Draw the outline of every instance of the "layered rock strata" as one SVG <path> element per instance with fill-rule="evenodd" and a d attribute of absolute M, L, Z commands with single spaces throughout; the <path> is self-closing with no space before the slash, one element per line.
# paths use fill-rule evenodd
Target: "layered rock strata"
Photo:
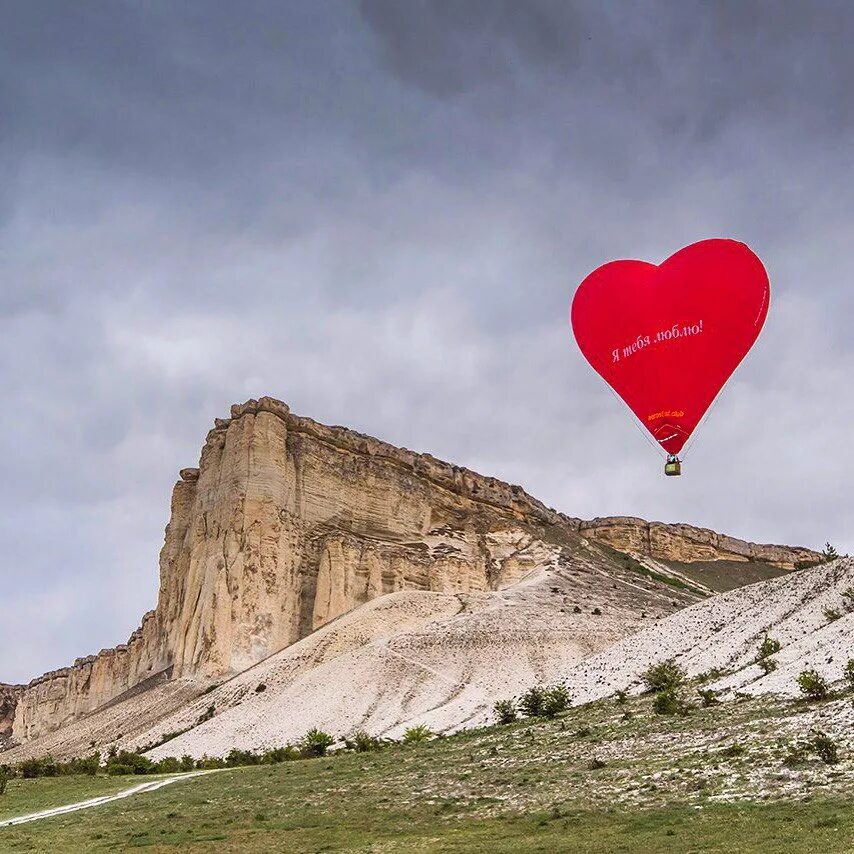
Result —
<path fill-rule="evenodd" d="M 634 519 L 602 519 L 586 522 L 561 515 L 525 493 L 522 489 L 340 427 L 331 427 L 292 414 L 284 403 L 266 397 L 232 407 L 230 419 L 217 419 L 203 447 L 199 467 L 183 469 L 173 491 L 170 518 L 161 555 L 159 601 L 126 644 L 76 661 L 73 666 L 40 676 L 16 695 L 11 737 L 19 742 L 39 736 L 145 685 L 172 678 L 214 681 L 241 671 L 302 638 L 352 608 L 383 594 L 408 589 L 461 593 L 501 589 L 546 560 L 543 540 L 571 549 L 581 536 L 655 557 L 685 560 L 727 558 L 772 560 L 787 568 L 813 552 L 772 546 L 758 546 L 687 526 L 665 526 Z"/>

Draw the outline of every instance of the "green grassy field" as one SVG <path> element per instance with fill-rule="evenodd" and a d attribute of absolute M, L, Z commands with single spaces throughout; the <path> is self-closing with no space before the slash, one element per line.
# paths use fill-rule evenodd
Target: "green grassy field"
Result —
<path fill-rule="evenodd" d="M 840 852 L 854 850 L 854 809 L 851 805 L 852 763 L 846 755 L 837 766 L 810 760 L 797 770 L 782 766 L 787 743 L 777 732 L 797 719 L 798 704 L 756 699 L 697 711 L 684 718 L 663 718 L 649 713 L 650 698 L 635 698 L 623 705 L 610 701 L 574 709 L 558 720 L 529 722 L 471 732 L 418 745 L 222 771 L 94 809 L 0 830 L 0 851 L 101 851 L 146 848 L 153 850 L 279 851 L 700 852 Z M 62 798 L 63 786 L 78 784 L 75 777 L 45 781 L 18 781 L 15 797 L 24 812 L 34 811 L 36 799 L 69 802 L 80 799 L 79 791 Z M 94 781 L 93 785 L 130 786 L 146 778 Z"/>
<path fill-rule="evenodd" d="M 107 777 L 70 776 L 59 778 L 45 778 L 28 780 L 20 779 L 12 779 L 8 782 L 6 792 L 0 799 L 0 820 L 51 808 L 104 795 L 108 795 L 130 787 L 140 781 L 126 778 Z"/>

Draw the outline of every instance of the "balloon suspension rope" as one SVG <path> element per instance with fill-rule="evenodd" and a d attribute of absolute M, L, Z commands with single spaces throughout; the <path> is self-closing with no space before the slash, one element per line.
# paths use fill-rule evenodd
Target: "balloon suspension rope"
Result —
<path fill-rule="evenodd" d="M 660 453 L 666 453 L 662 447 L 657 443 L 645 428 L 635 414 L 630 409 L 630 413 L 632 422 L 648 443 Z M 606 381 L 606 385 L 613 396 L 619 403 L 621 408 L 626 404 Z"/>

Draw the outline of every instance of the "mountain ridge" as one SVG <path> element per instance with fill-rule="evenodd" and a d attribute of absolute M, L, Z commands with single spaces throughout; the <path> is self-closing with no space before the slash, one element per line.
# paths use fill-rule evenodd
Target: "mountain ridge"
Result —
<path fill-rule="evenodd" d="M 171 498 L 171 513 L 160 558 L 160 586 L 157 607 L 146 613 L 127 643 L 83 658 L 6 692 L 0 737 L 23 742 L 77 720 L 162 672 L 207 683 L 234 675 L 300 640 L 342 614 L 378 596 L 405 589 L 466 593 L 501 589 L 549 559 L 555 548 L 580 548 L 587 539 L 654 560 L 717 559 L 760 562 L 786 570 L 820 556 L 804 548 L 758 545 L 687 525 L 665 525 L 623 516 L 583 521 L 552 510 L 519 487 L 341 427 L 330 427 L 291 413 L 287 405 L 268 396 L 231 407 L 231 418 L 216 419 L 203 447 L 198 468 L 182 468 Z"/>

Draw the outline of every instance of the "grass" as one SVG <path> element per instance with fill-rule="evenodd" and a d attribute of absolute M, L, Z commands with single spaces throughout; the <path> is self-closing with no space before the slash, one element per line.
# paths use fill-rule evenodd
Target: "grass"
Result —
<path fill-rule="evenodd" d="M 112 794 L 150 778 L 109 778 L 104 775 L 95 777 L 76 776 L 30 779 L 13 778 L 9 780 L 5 794 L 0 797 L 0 820 L 76 802 L 103 795 Z"/>
<path fill-rule="evenodd" d="M 631 697 L 622 705 L 610 700 L 575 708 L 553 721 L 523 721 L 414 745 L 223 771 L 84 812 L 0 831 L 0 851 L 101 851 L 146 848 L 155 851 L 404 851 L 751 852 L 850 851 L 854 845 L 852 760 L 844 750 L 836 767 L 815 760 L 795 771 L 783 768 L 787 744 L 770 731 L 803 711 L 801 705 L 765 698 L 694 710 L 687 718 L 662 718 L 652 713 L 650 697 Z M 26 787 L 46 783 L 54 794 L 73 778 L 44 781 L 14 781 Z M 125 778 L 120 789 L 139 778 Z M 58 802 L 82 799 L 74 794 Z M 22 811 L 37 809 L 29 802 Z"/>

